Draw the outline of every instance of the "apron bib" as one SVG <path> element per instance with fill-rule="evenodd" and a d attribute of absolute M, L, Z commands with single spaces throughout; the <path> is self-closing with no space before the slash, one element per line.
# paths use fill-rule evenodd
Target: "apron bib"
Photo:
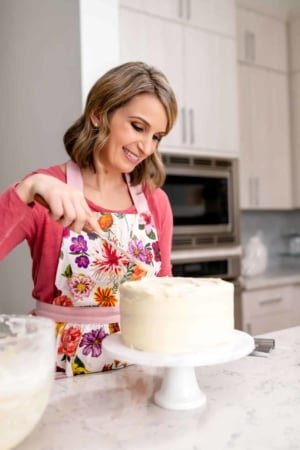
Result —
<path fill-rule="evenodd" d="M 79 234 L 65 228 L 63 236 L 55 283 L 57 292 L 52 304 L 37 302 L 36 314 L 45 315 L 57 321 L 57 371 L 64 372 L 69 376 L 85 373 L 104 371 L 125 367 L 126 363 L 110 359 L 102 354 L 102 341 L 107 335 L 120 331 L 119 320 L 119 285 L 126 280 L 136 280 L 149 275 L 127 256 L 104 241 L 94 233 L 83 232 Z M 161 264 L 160 259 L 157 234 L 148 206 L 147 201 L 140 187 L 134 187 L 129 184 L 129 176 L 125 177 L 137 212 L 132 214 L 126 213 L 116 213 L 107 211 L 95 213 L 104 236 L 138 259 L 153 266 L 156 275 L 159 271 Z M 74 162 L 68 160 L 67 167 L 67 183 L 83 190 L 83 185 L 80 170 Z"/>

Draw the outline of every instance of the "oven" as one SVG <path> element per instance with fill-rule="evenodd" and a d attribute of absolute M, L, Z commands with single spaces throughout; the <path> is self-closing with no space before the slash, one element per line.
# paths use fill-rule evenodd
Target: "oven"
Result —
<path fill-rule="evenodd" d="M 234 283 L 234 317 L 235 329 L 242 330 L 242 317 L 241 294 L 240 274 L 241 274 L 241 246 L 234 246 L 232 247 L 221 247 L 213 249 L 173 250 L 171 257 L 173 268 L 173 275 L 180 277 L 214 277 L 223 279 Z"/>
<path fill-rule="evenodd" d="M 162 157 L 166 170 L 166 180 L 163 187 L 169 198 L 173 213 L 174 223 L 174 229 L 172 245 L 172 255 L 173 275 L 184 277 L 216 277 L 232 282 L 234 286 L 234 317 L 236 329 L 242 329 L 241 308 L 241 288 L 240 284 L 241 264 L 239 188 L 238 159 L 231 158 L 204 157 L 186 154 L 163 153 Z"/>
<path fill-rule="evenodd" d="M 239 210 L 238 159 L 204 157 L 181 154 L 164 153 L 162 157 L 166 170 L 166 180 L 163 187 L 169 198 L 173 212 L 174 222 L 173 249 L 213 247 L 224 245 L 232 246 L 240 244 Z"/>

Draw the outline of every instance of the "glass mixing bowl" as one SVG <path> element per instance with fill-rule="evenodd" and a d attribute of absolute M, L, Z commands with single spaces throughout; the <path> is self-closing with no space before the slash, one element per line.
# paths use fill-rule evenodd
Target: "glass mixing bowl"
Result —
<path fill-rule="evenodd" d="M 41 417 L 47 405 L 54 377 L 55 359 L 55 324 L 52 320 L 40 317 L 20 315 L 0 315 L 0 450 L 12 449 L 26 437 L 33 429 Z"/>

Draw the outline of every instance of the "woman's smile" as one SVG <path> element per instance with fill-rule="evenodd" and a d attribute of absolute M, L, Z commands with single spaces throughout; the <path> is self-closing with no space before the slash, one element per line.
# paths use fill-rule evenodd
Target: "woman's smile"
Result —
<path fill-rule="evenodd" d="M 139 157 L 132 152 L 126 148 L 124 148 L 124 151 L 125 155 L 128 159 L 129 160 L 133 163 L 135 164 L 138 163 L 139 159 Z"/>
<path fill-rule="evenodd" d="M 110 136 L 100 153 L 100 161 L 108 170 L 126 173 L 133 171 L 134 167 L 155 152 L 162 137 L 166 134 L 167 122 L 167 116 L 164 107 L 158 98 L 151 94 L 141 94 L 136 96 L 130 101 L 123 106 L 115 110 L 110 119 Z"/>

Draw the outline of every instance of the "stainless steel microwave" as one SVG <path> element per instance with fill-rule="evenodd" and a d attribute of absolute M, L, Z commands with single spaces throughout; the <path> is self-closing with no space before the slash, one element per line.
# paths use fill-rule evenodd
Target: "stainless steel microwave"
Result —
<path fill-rule="evenodd" d="M 238 172 L 238 159 L 208 158 L 188 155 L 168 154 L 161 154 L 166 170 L 166 180 L 163 187 L 169 198 L 173 212 L 174 222 L 173 249 L 180 248 L 187 248 L 206 247 L 218 245 L 238 245 L 240 241 L 240 218 Z"/>

